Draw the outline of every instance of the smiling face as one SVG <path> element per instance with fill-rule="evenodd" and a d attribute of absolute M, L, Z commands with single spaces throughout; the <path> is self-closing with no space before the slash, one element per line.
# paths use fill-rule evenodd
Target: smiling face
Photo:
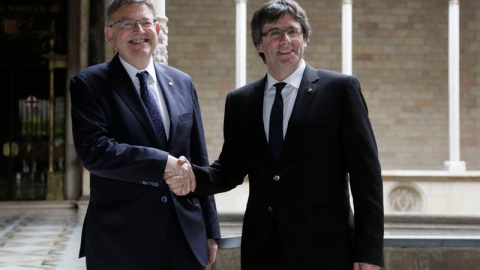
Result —
<path fill-rule="evenodd" d="M 270 74 L 277 80 L 281 81 L 294 72 L 300 65 L 301 60 L 303 57 L 307 45 L 307 41 L 303 33 L 296 37 L 289 37 L 285 32 L 278 38 L 273 38 L 266 36 L 262 37 L 261 42 L 256 46 L 257 52 L 265 54 L 265 63 Z M 275 22 L 263 25 L 261 33 L 265 33 L 273 29 L 282 30 L 292 28 L 302 28 L 300 23 L 294 19 L 288 12 L 285 15 L 281 17 Z"/>
<path fill-rule="evenodd" d="M 139 69 L 144 69 L 150 61 L 158 43 L 158 37 L 160 29 L 160 25 L 156 22 L 153 27 L 144 29 L 138 22 L 133 30 L 125 30 L 121 28 L 121 24 L 117 23 L 111 27 L 106 26 L 104 30 L 106 36 L 109 43 L 114 46 L 121 57 L 130 64 Z M 130 4 L 119 8 L 112 16 L 112 23 L 127 19 L 139 20 L 154 19 L 152 10 L 144 4 Z"/>

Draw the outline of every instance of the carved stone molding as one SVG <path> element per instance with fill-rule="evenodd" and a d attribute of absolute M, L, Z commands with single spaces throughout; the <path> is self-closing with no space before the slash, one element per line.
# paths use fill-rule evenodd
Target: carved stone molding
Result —
<path fill-rule="evenodd" d="M 411 185 L 399 185 L 391 190 L 388 196 L 388 201 L 392 210 L 396 212 L 419 212 L 423 210 L 423 199 L 420 193 L 417 188 Z"/>
<path fill-rule="evenodd" d="M 154 55 L 154 61 L 159 63 L 168 64 L 168 52 L 167 48 L 168 44 L 168 25 L 167 27 L 168 18 L 164 16 L 157 16 L 157 20 L 160 24 L 160 33 L 158 39 L 158 44 L 157 49 Z"/>

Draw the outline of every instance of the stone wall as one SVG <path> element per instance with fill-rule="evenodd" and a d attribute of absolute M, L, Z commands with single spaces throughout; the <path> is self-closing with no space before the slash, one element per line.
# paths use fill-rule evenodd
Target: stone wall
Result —
<path fill-rule="evenodd" d="M 441 170 L 449 157 L 448 142 L 448 0 L 407 0 L 403 1 L 379 0 L 356 0 L 353 5 L 353 73 L 360 79 L 377 139 L 383 169 L 394 170 Z M 235 1 L 199 0 L 166 0 L 166 14 L 169 19 L 169 64 L 183 70 L 191 75 L 195 81 L 201 104 L 211 162 L 219 156 L 223 140 L 222 130 L 224 102 L 227 92 L 235 87 Z M 466 162 L 468 170 L 480 170 L 480 1 L 460 1 L 461 40 L 461 159 Z M 341 1 L 298 0 L 300 4 L 306 9 L 313 31 L 306 55 L 307 62 L 314 67 L 341 71 Z M 251 81 L 265 74 L 266 69 L 248 37 L 247 52 L 247 81 Z M 247 6 L 248 30 L 252 13 L 264 0 L 249 0 Z"/>
<path fill-rule="evenodd" d="M 480 232 L 480 217 L 473 217 L 450 215 L 401 214 L 386 214 L 385 219 L 385 246 L 384 250 L 385 256 L 385 269 L 392 270 L 442 270 L 477 269 L 480 262 L 480 251 L 478 247 Z M 228 270 L 240 269 L 240 248 L 230 248 L 228 249 L 220 249 L 217 256 L 217 269 Z M 220 216 L 222 226 L 221 230 L 228 236 L 241 235 L 243 214 L 229 214 Z M 453 235 L 458 239 L 469 239 L 468 243 L 459 241 L 455 242 L 449 241 Z M 434 240 L 427 244 L 427 239 Z"/>
<path fill-rule="evenodd" d="M 385 255 L 385 269 L 392 270 L 447 270 L 470 269 L 477 269 L 480 262 L 480 249 L 476 248 L 423 248 L 393 247 L 388 247 L 384 249 Z M 240 251 L 238 247 L 237 249 L 230 249 L 220 250 L 217 254 L 217 269 L 228 270 L 240 270 Z"/>

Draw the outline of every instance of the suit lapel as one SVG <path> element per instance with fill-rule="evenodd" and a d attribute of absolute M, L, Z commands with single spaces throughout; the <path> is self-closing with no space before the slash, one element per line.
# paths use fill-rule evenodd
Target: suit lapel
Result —
<path fill-rule="evenodd" d="M 280 160 L 284 157 L 293 140 L 296 128 L 300 124 L 306 113 L 309 109 L 311 104 L 315 97 L 318 91 L 320 91 L 315 84 L 316 81 L 318 81 L 319 77 L 315 69 L 314 69 L 307 64 L 298 92 L 294 105 L 292 113 L 289 121 L 287 131 L 285 137 Z"/>
<path fill-rule="evenodd" d="M 250 112 L 250 116 L 249 120 L 252 125 L 251 132 L 254 133 L 252 137 L 255 141 L 260 142 L 260 153 L 270 153 L 264 127 L 263 116 L 263 109 L 265 86 L 267 77 L 266 76 L 262 79 L 259 79 L 254 85 L 253 91 L 250 95 L 250 100 L 249 104 L 251 104 Z"/>
<path fill-rule="evenodd" d="M 178 125 L 177 119 L 179 119 L 179 113 L 177 103 L 178 102 L 175 95 L 175 88 L 176 86 L 173 78 L 168 75 L 162 65 L 155 63 L 155 68 L 157 80 L 160 86 L 169 114 L 170 122 L 170 126 L 169 139 L 167 145 L 167 149 L 171 149 L 171 146 L 175 140 L 177 131 Z"/>
<path fill-rule="evenodd" d="M 293 139 L 296 128 L 301 122 L 309 108 L 316 94 L 319 90 L 314 83 L 320 78 L 315 70 L 307 64 L 298 92 L 288 126 L 281 154 L 280 161 L 277 165 L 280 165 Z M 266 75 L 264 78 L 257 81 L 254 85 L 254 89 L 250 96 L 250 101 L 251 107 L 249 120 L 252 124 L 251 132 L 256 132 L 253 135 L 254 140 L 258 140 L 260 143 L 259 153 L 267 153 L 266 161 L 267 159 L 272 166 L 276 166 L 273 162 L 264 129 L 263 116 L 263 109 L 264 95 L 266 80 Z"/>
<path fill-rule="evenodd" d="M 111 81 L 113 88 L 119 95 L 123 100 L 128 108 L 132 111 L 138 121 L 144 128 L 152 141 L 156 142 L 156 146 L 160 143 L 157 135 L 144 104 L 136 90 L 134 85 L 129 76 L 127 72 L 121 63 L 118 55 L 115 55 L 111 62 L 112 69 L 113 73 L 111 75 L 110 81 Z"/>

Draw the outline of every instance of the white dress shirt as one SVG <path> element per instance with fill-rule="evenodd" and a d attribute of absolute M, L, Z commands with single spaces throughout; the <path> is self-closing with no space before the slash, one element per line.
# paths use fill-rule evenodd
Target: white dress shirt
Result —
<path fill-rule="evenodd" d="M 300 67 L 283 81 L 287 84 L 283 89 L 281 93 L 283 98 L 284 107 L 283 116 L 283 136 L 284 138 L 288 127 L 288 123 L 292 112 L 304 71 L 306 67 L 305 61 L 302 58 L 301 62 Z M 270 117 L 271 111 L 275 97 L 276 89 L 274 85 L 278 82 L 274 77 L 267 73 L 267 82 L 265 87 L 263 107 L 263 119 L 266 137 L 268 142 L 269 134 L 269 129 Z"/>
<path fill-rule="evenodd" d="M 170 125 L 170 120 L 168 110 L 161 90 L 157 80 L 155 69 L 153 63 L 153 59 L 151 59 L 149 64 L 144 70 L 140 70 L 131 65 L 124 60 L 120 56 L 119 58 L 127 72 L 131 78 L 136 89 L 140 96 L 140 83 L 138 77 L 136 77 L 137 72 L 147 71 L 149 75 L 148 78 L 147 83 L 149 91 L 151 91 L 158 105 L 161 115 L 167 139 L 167 141 L 169 137 Z"/>

